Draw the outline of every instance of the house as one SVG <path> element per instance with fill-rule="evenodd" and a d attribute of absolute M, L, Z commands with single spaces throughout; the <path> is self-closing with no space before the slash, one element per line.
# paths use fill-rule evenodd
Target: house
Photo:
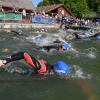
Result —
<path fill-rule="evenodd" d="M 32 3 L 32 0 L 0 0 L 0 21 L 4 21 L 2 22 L 6 21 L 5 22 L 11 21 L 10 22 L 14 21 L 12 22 L 18 22 L 21 21 L 19 22 L 24 21 L 25 23 L 29 23 L 30 21 L 30 16 L 34 9 L 35 9 Z M 24 14 L 25 18 L 23 18 L 23 16 Z"/>
<path fill-rule="evenodd" d="M 32 3 L 32 0 L 0 0 L 0 5 L 4 10 L 5 11 L 10 11 L 14 9 L 19 10 L 17 11 L 22 12 L 23 9 L 26 9 L 27 14 L 28 13 L 33 11 L 34 7 Z"/>
<path fill-rule="evenodd" d="M 41 12 L 45 12 L 45 13 L 50 15 L 51 14 L 55 15 L 59 14 L 57 15 L 70 16 L 74 16 L 68 8 L 67 8 L 62 4 L 53 4 L 55 5 L 51 5 L 38 7 L 37 6 L 36 11 L 37 13 Z"/>

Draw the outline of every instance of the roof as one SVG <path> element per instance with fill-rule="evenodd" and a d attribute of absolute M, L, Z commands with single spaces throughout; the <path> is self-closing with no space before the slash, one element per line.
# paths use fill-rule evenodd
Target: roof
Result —
<path fill-rule="evenodd" d="M 36 9 L 37 12 L 43 11 L 46 12 L 46 13 L 56 9 L 63 6 L 67 11 L 69 13 L 72 15 L 73 15 L 70 10 L 69 10 L 62 4 L 53 4 L 55 5 L 51 5 L 38 7 Z"/>
<path fill-rule="evenodd" d="M 4 0 L 0 0 L 1 1 L 0 4 L 1 5 L 7 7 L 11 7 L 20 8 L 24 8 L 30 10 L 34 9 L 34 7 L 32 3 L 32 0 Z"/>

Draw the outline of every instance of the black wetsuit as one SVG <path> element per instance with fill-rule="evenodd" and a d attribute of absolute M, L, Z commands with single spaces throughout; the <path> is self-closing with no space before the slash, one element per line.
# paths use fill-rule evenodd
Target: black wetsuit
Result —
<path fill-rule="evenodd" d="M 24 59 L 28 64 L 31 65 L 34 69 L 36 73 L 42 73 L 38 71 L 41 70 L 41 68 L 46 67 L 46 70 L 50 70 L 50 69 L 53 69 L 53 66 L 48 63 L 44 63 L 44 62 L 42 64 L 39 62 L 39 60 L 37 60 L 36 58 L 28 54 L 27 52 L 19 52 L 12 55 L 10 57 L 3 59 L 3 64 L 6 64 L 18 60 Z M 25 54 L 27 54 L 29 58 L 28 59 L 29 59 L 29 61 L 31 61 L 31 63 L 28 62 L 27 59 L 25 58 Z M 30 60 L 31 59 L 31 60 Z M 43 60 L 42 60 L 43 61 Z M 35 66 L 34 66 L 35 65 Z"/>
<path fill-rule="evenodd" d="M 4 64 L 5 64 L 18 60 L 25 59 L 25 55 L 23 55 L 27 52 L 20 52 L 16 53 L 7 58 L 3 59 L 4 60 Z M 41 66 L 38 60 L 34 57 L 30 55 L 29 55 L 32 60 L 32 61 L 37 68 L 38 69 L 42 68 L 41 67 Z"/>

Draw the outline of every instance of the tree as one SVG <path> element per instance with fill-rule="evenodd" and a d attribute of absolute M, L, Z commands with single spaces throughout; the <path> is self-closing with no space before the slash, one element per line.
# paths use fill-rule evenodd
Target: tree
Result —
<path fill-rule="evenodd" d="M 100 5 L 97 10 L 97 12 L 99 12 L 100 14 Z"/>
<path fill-rule="evenodd" d="M 87 0 L 88 6 L 89 6 L 91 10 L 96 11 L 100 10 L 99 9 L 100 4 L 100 0 Z"/>
<path fill-rule="evenodd" d="M 65 0 L 64 4 L 67 6 L 65 7 L 67 7 L 78 17 L 82 17 L 82 15 L 89 13 L 89 8 L 87 4 L 87 1 L 85 0 Z"/>
<path fill-rule="evenodd" d="M 40 6 L 45 6 L 50 4 L 49 0 L 45 0 L 41 1 L 37 6 L 39 7 Z"/>
<path fill-rule="evenodd" d="M 83 14 L 87 14 L 89 12 L 89 8 L 86 0 L 43 0 L 38 6 L 48 5 L 53 4 L 64 4 L 66 8 L 69 8 L 72 12 L 73 13 L 77 16 L 80 17 L 82 17 Z"/>
<path fill-rule="evenodd" d="M 38 8 L 40 6 L 44 6 L 54 4 L 58 4 L 62 3 L 62 0 L 45 0 L 41 1 L 38 5 Z"/>

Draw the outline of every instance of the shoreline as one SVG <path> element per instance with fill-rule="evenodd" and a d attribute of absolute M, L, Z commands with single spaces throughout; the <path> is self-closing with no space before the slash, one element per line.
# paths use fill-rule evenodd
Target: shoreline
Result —
<path fill-rule="evenodd" d="M 3 30 L 8 30 L 15 29 L 15 30 L 19 28 L 24 29 L 30 29 L 43 28 L 54 29 L 58 29 L 60 26 L 60 24 L 55 23 L 57 24 L 44 24 L 34 23 L 28 24 L 30 23 L 0 23 L 0 31 Z"/>

